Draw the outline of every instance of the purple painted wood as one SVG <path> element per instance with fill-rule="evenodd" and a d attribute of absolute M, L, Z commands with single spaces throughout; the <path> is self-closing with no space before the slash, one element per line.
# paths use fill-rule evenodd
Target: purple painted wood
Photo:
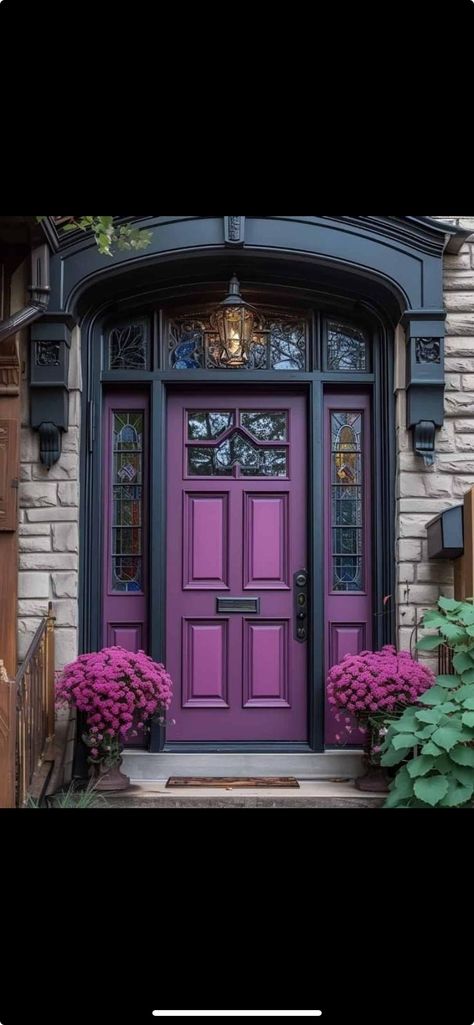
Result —
<path fill-rule="evenodd" d="M 254 386 L 247 388 L 204 389 L 171 394 L 168 401 L 167 446 L 168 483 L 167 506 L 167 667 L 174 682 L 174 700 L 169 714 L 177 723 L 167 731 L 170 741 L 305 741 L 307 737 L 307 644 L 294 640 L 293 573 L 307 566 L 306 531 L 306 400 L 296 389 L 281 393 Z M 263 448 L 288 449 L 289 471 L 285 476 L 243 476 L 235 465 L 231 476 L 189 476 L 187 461 L 187 412 L 230 411 L 237 426 L 241 411 L 287 411 L 288 441 L 260 441 Z M 217 596 L 260 597 L 260 613 L 216 613 Z M 239 445 L 251 443 L 251 435 L 245 430 L 239 431 Z M 218 441 L 231 444 L 233 428 L 222 433 Z M 201 454 L 214 441 L 200 440 Z"/>
<path fill-rule="evenodd" d="M 103 419 L 104 453 L 103 485 L 104 493 L 103 596 L 103 646 L 119 645 L 133 651 L 142 648 L 146 650 L 147 640 L 147 560 L 143 554 L 143 587 L 136 591 L 119 591 L 113 588 L 112 571 L 112 529 L 114 510 L 113 502 L 112 461 L 113 454 L 112 448 L 114 412 L 143 412 L 144 419 L 143 442 L 143 487 L 144 491 L 142 505 L 144 521 L 142 543 L 142 552 L 146 552 L 147 497 L 148 419 L 147 395 L 136 391 L 124 393 L 110 393 L 105 396 Z"/>
<path fill-rule="evenodd" d="M 324 404 L 325 498 L 325 664 L 326 675 L 330 667 L 338 662 L 348 653 L 354 654 L 371 647 L 372 643 L 371 554 L 371 472 L 370 449 L 370 397 L 366 394 L 344 393 L 326 393 Z M 331 415 L 332 411 L 361 412 L 362 422 L 363 542 L 363 572 L 362 589 L 358 591 L 339 591 L 333 589 L 332 565 L 331 508 L 332 496 L 331 479 Z M 352 724 L 354 732 L 349 737 L 341 724 L 336 721 L 334 714 L 326 699 L 325 706 L 325 744 L 335 746 L 342 740 L 355 744 L 363 742 L 363 737 L 353 720 Z"/>

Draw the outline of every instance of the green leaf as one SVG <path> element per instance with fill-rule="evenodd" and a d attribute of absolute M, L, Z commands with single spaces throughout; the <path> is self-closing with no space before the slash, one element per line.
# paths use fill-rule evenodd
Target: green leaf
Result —
<path fill-rule="evenodd" d="M 430 777 L 416 779 L 414 785 L 414 792 L 417 797 L 425 803 L 431 806 L 435 806 L 446 794 L 448 790 L 448 780 L 444 777 L 439 775 L 435 775 Z"/>
<path fill-rule="evenodd" d="M 449 755 L 446 753 L 442 753 L 441 756 L 437 757 L 435 762 L 434 767 L 439 774 L 446 775 L 449 777 L 454 767 Z"/>
<path fill-rule="evenodd" d="M 456 780 L 450 780 L 448 784 L 449 788 L 447 793 L 438 804 L 443 807 L 455 807 L 465 803 L 471 799 L 473 791 L 473 786 L 466 786 L 460 783 Z"/>
<path fill-rule="evenodd" d="M 428 635 L 423 637 L 417 642 L 416 647 L 419 650 L 432 650 L 439 646 L 439 645 L 443 643 L 443 638 L 438 635 Z"/>
<path fill-rule="evenodd" d="M 442 716 L 443 713 L 437 708 L 433 708 L 431 709 L 421 709 L 416 712 L 416 719 L 421 722 L 437 724 Z"/>
<path fill-rule="evenodd" d="M 469 727 L 474 727 L 474 711 L 467 711 L 462 714 L 462 723 Z"/>
<path fill-rule="evenodd" d="M 469 637 L 474 637 L 474 625 L 468 625 L 466 628 L 466 632 Z"/>
<path fill-rule="evenodd" d="M 395 789 L 399 798 L 404 798 L 412 796 L 413 792 L 413 783 L 407 770 L 407 766 L 402 766 L 398 772 L 391 788 Z"/>
<path fill-rule="evenodd" d="M 474 710 L 474 697 L 469 697 L 463 700 L 461 699 L 464 708 L 470 710 Z"/>
<path fill-rule="evenodd" d="M 387 797 L 382 807 L 385 808 L 407 807 L 408 803 L 407 799 L 400 796 L 397 790 L 393 788 Z"/>
<path fill-rule="evenodd" d="M 460 687 L 457 691 L 453 692 L 452 697 L 456 702 L 462 702 L 465 707 L 470 707 L 468 703 L 469 701 L 474 700 L 474 686 L 470 684 L 467 684 Z"/>
<path fill-rule="evenodd" d="M 464 625 L 469 626 L 474 624 L 474 605 L 466 605 L 459 613 L 459 619 Z"/>
<path fill-rule="evenodd" d="M 448 612 L 459 612 L 462 607 L 461 603 L 453 599 L 441 596 L 438 601 L 438 606 L 444 610 Z"/>
<path fill-rule="evenodd" d="M 410 761 L 406 767 L 408 773 L 411 778 L 422 776 L 426 774 L 434 765 L 434 760 L 433 756 L 428 756 L 424 754 L 421 754 Z"/>
<path fill-rule="evenodd" d="M 445 715 L 447 713 L 451 711 L 459 711 L 459 707 L 455 703 L 451 701 L 447 701 L 437 706 L 436 705 L 436 710 Z"/>
<path fill-rule="evenodd" d="M 460 644 L 466 642 L 466 634 L 464 629 L 458 625 L 446 621 L 440 629 L 444 637 L 452 644 Z"/>
<path fill-rule="evenodd" d="M 474 684 L 474 668 L 472 668 L 463 672 L 461 678 L 464 685 Z"/>
<path fill-rule="evenodd" d="M 424 729 L 418 731 L 414 734 L 417 739 L 424 740 L 428 739 L 432 734 L 436 728 L 436 725 L 430 725 L 425 726 Z"/>
<path fill-rule="evenodd" d="M 446 617 L 438 611 L 434 610 L 428 610 L 424 613 L 421 625 L 423 628 L 428 627 L 439 627 L 444 625 L 446 621 Z M 474 617 L 472 621 L 474 624 Z"/>
<path fill-rule="evenodd" d="M 392 741 L 393 746 L 397 751 L 404 747 L 408 747 L 409 749 L 415 745 L 414 734 L 397 734 Z"/>
<path fill-rule="evenodd" d="M 473 664 L 472 660 L 469 655 L 465 652 L 459 652 L 454 655 L 452 662 L 453 662 L 453 666 L 457 673 L 461 673 L 468 670 L 473 668 Z"/>
<path fill-rule="evenodd" d="M 474 767 L 474 747 L 470 747 L 460 744 L 450 751 L 450 759 L 457 764 L 464 766 L 469 766 Z"/>
<path fill-rule="evenodd" d="M 437 746 L 437 745 L 430 740 L 423 747 L 423 755 L 431 755 L 434 757 L 440 757 L 443 753 L 442 749 Z"/>
<path fill-rule="evenodd" d="M 432 736 L 432 741 L 445 750 L 450 751 L 459 741 L 459 730 L 451 726 L 443 726 L 435 731 Z"/>
<path fill-rule="evenodd" d="M 404 712 L 400 719 L 393 723 L 393 732 L 398 733 L 409 732 L 413 732 L 418 728 L 418 724 L 414 714 L 416 714 L 414 709 L 410 709 L 409 711 Z"/>
<path fill-rule="evenodd" d="M 440 675 L 436 677 L 436 682 L 438 685 L 448 689 L 458 687 L 460 682 L 459 676 L 455 675 Z"/>
<path fill-rule="evenodd" d="M 412 749 L 412 746 L 403 748 L 397 751 L 394 747 L 390 747 L 387 751 L 382 754 L 380 759 L 382 766 L 386 766 L 388 767 L 396 765 L 403 761 Z"/>
<path fill-rule="evenodd" d="M 451 767 L 451 774 L 459 781 L 467 786 L 474 786 L 474 766 L 462 766 L 452 762 L 450 757 Z"/>
<path fill-rule="evenodd" d="M 446 697 L 442 687 L 435 685 L 422 694 L 420 699 L 423 705 L 435 706 L 445 701 Z"/>

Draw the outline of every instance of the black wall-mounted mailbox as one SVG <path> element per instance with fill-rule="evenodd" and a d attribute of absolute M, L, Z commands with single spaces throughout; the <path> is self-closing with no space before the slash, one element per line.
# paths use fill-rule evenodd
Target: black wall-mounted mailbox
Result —
<path fill-rule="evenodd" d="M 454 507 L 447 509 L 427 523 L 428 553 L 428 558 L 449 558 L 454 559 L 463 555 L 464 548 L 463 535 L 463 506 L 459 505 Z"/>

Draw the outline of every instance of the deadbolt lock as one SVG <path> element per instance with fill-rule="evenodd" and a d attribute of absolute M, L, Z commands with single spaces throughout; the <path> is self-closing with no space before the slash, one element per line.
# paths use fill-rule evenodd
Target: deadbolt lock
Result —
<path fill-rule="evenodd" d="M 307 629 L 306 625 L 308 598 L 307 592 L 308 580 L 308 574 L 306 570 L 302 570 L 295 573 L 293 578 L 294 590 L 294 635 L 296 640 L 303 643 L 307 638 Z"/>

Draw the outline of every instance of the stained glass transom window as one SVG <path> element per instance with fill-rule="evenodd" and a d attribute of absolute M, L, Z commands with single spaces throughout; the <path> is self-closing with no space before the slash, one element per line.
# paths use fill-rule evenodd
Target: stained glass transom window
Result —
<path fill-rule="evenodd" d="M 126 369 L 145 370 L 150 369 L 149 348 L 149 328 L 146 320 L 139 320 L 114 327 L 110 330 L 108 337 L 108 370 Z"/>
<path fill-rule="evenodd" d="M 362 330 L 343 322 L 329 321 L 327 325 L 327 366 L 328 370 L 348 372 L 363 372 L 369 370 L 368 349 L 368 339 Z"/>
<path fill-rule="evenodd" d="M 130 592 L 143 590 L 143 436 L 144 416 L 143 412 L 120 411 L 113 414 L 112 490 L 113 511 L 112 532 L 112 587 L 114 591 Z"/>
<path fill-rule="evenodd" d="M 263 477 L 288 477 L 288 440 L 287 411 L 236 411 L 190 411 L 187 415 L 187 432 L 186 459 L 188 476 Z"/>
<path fill-rule="evenodd" d="M 288 315 L 262 310 L 262 329 L 256 332 L 245 358 L 244 368 L 251 370 L 304 370 L 308 369 L 307 348 L 307 322 L 304 315 Z M 212 328 L 211 313 L 185 316 L 176 316 L 169 320 L 167 332 L 168 364 L 171 369 L 231 369 L 228 358 L 216 330 Z"/>
<path fill-rule="evenodd" d="M 363 589 L 363 546 L 364 542 L 363 531 L 364 526 L 363 517 L 362 412 L 331 412 L 331 523 L 332 545 L 332 589 L 336 591 L 359 591 Z"/>

